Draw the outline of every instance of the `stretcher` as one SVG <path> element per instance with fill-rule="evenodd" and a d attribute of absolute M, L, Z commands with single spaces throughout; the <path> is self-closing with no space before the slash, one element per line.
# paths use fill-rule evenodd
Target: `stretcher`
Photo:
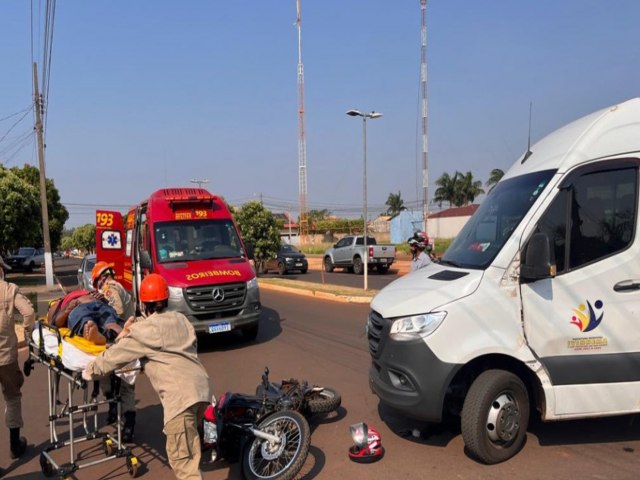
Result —
<path fill-rule="evenodd" d="M 115 459 L 125 459 L 127 470 L 131 477 L 137 477 L 139 461 L 122 442 L 122 409 L 119 391 L 120 381 L 133 383 L 140 368 L 140 362 L 128 365 L 124 368 L 113 373 L 112 384 L 117 386 L 112 399 L 98 400 L 99 381 L 87 382 L 80 376 L 85 366 L 106 348 L 92 343 L 81 337 L 75 336 L 66 328 L 57 328 L 48 324 L 44 319 L 36 322 L 31 338 L 28 339 L 29 357 L 24 366 L 25 375 L 29 375 L 36 362 L 48 367 L 48 402 L 50 442 L 40 454 L 40 465 L 44 476 L 57 475 L 61 478 L 67 478 L 75 471 Z M 76 454 L 76 444 L 91 440 L 101 440 L 105 457 L 80 463 Z M 117 411 L 116 435 L 98 429 L 98 407 L 115 403 Z M 49 452 L 69 446 L 69 464 L 58 464 Z M 59 387 L 61 379 L 67 381 L 67 398 L 63 403 L 59 397 Z M 82 418 L 83 434 L 77 435 L 74 429 L 74 418 Z M 68 434 L 65 439 L 61 439 L 58 433 L 58 427 L 62 424 L 68 424 Z M 79 398 L 76 392 L 80 392 L 80 404 L 73 402 Z"/>

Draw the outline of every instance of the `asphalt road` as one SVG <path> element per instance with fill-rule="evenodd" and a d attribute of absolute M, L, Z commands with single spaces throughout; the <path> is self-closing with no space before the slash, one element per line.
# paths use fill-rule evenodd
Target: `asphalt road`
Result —
<path fill-rule="evenodd" d="M 393 416 L 378 401 L 368 388 L 369 357 L 364 332 L 367 305 L 340 303 L 266 290 L 261 293 L 265 308 L 258 337 L 254 342 L 247 343 L 234 333 L 200 339 L 200 357 L 210 376 L 214 392 L 219 395 L 225 391 L 253 393 L 265 366 L 269 366 L 272 380 L 294 377 L 333 387 L 343 395 L 342 407 L 336 416 L 312 422 L 312 448 L 303 472 L 303 479 L 360 479 L 373 478 L 396 479 L 543 479 L 637 479 L 640 468 L 640 415 L 549 424 L 533 423 L 525 447 L 516 457 L 505 463 L 493 466 L 480 465 L 466 456 L 458 425 L 436 428 Z M 46 406 L 47 390 L 46 368 L 39 365 L 27 380 L 23 389 L 23 408 L 26 425 L 23 431 L 31 445 L 25 457 L 16 462 L 9 460 L 7 435 L 0 436 L 0 467 L 12 469 L 6 478 L 27 479 L 41 478 L 38 455 L 48 443 L 49 435 Z M 133 452 L 145 466 L 142 477 L 157 480 L 173 478 L 165 457 L 161 406 L 146 377 L 140 376 L 136 388 L 138 424 Z M 346 456 L 350 444 L 349 425 L 363 421 L 380 429 L 386 454 L 379 463 L 368 465 L 353 464 Z M 122 460 L 117 459 L 77 472 L 76 479 L 129 478 Z M 222 462 L 204 468 L 204 479 L 241 479 L 239 465 Z M 76 445 L 83 459 L 102 456 L 98 441 Z M 61 461 L 69 461 L 69 448 L 63 448 L 53 454 Z M 410 435 L 413 428 L 418 428 L 418 438 Z M 61 437 L 67 429 L 59 428 Z"/>

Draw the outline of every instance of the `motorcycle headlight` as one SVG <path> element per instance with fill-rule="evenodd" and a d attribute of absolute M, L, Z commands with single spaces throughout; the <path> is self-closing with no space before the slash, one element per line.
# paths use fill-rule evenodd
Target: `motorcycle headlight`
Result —
<path fill-rule="evenodd" d="M 394 336 L 394 340 L 409 340 L 413 339 L 417 336 L 424 338 L 434 332 L 439 326 L 448 313 L 443 311 L 441 312 L 434 312 L 406 317 L 396 319 L 391 326 L 390 335 Z"/>
<path fill-rule="evenodd" d="M 254 277 L 254 278 L 248 281 L 247 284 L 247 290 L 257 289 L 258 287 L 258 282 L 257 277 Z"/>
<path fill-rule="evenodd" d="M 169 295 L 170 299 L 182 299 L 183 297 L 183 292 L 181 288 L 169 286 Z"/>

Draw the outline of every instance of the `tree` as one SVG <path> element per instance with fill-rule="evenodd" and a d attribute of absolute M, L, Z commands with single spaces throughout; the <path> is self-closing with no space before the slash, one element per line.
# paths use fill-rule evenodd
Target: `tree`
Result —
<path fill-rule="evenodd" d="M 74 230 L 71 238 L 73 246 L 77 248 L 86 252 L 94 252 L 96 245 L 96 228 L 94 224 L 87 224 L 82 226 L 78 227 Z"/>
<path fill-rule="evenodd" d="M 40 182 L 39 169 L 33 166 L 25 164 L 23 168 L 13 167 L 8 171 L 24 182 L 34 188 L 36 199 L 37 210 L 33 212 L 31 219 L 35 220 L 34 225 L 36 230 L 32 230 L 31 221 L 27 226 L 28 230 L 24 233 L 28 237 L 28 241 L 23 240 L 19 241 L 20 245 L 32 245 L 36 247 L 42 246 L 44 242 L 42 232 L 42 219 L 40 201 Z M 57 250 L 60 243 L 65 222 L 68 220 L 69 215 L 67 209 L 60 203 L 60 195 L 52 179 L 46 179 L 45 183 L 46 187 L 47 205 L 49 220 L 49 231 L 52 250 Z M 10 182 L 18 189 L 22 188 L 15 181 Z M 20 229 L 25 230 L 25 225 L 22 224 L 22 217 L 21 219 Z"/>
<path fill-rule="evenodd" d="M 443 202 L 448 202 L 450 207 L 453 206 L 456 200 L 457 186 L 457 179 L 460 174 L 457 171 L 452 178 L 446 171 L 434 182 L 437 186 L 434 196 L 434 200 L 441 207 Z"/>
<path fill-rule="evenodd" d="M 496 168 L 491 170 L 489 178 L 485 184 L 485 185 L 488 189 L 487 193 L 490 193 L 498 182 L 501 180 L 504 175 L 504 171 Z"/>
<path fill-rule="evenodd" d="M 325 221 L 331 214 L 330 210 L 324 209 L 321 210 L 313 209 L 307 213 L 307 217 L 308 221 L 310 227 L 316 226 L 318 222 Z"/>
<path fill-rule="evenodd" d="M 38 236 L 41 231 L 39 194 L 37 189 L 19 177 L 13 170 L 6 169 L 0 165 L 0 214 L 0 251 L 8 252 L 23 246 L 31 246 L 38 247 Z"/>
<path fill-rule="evenodd" d="M 456 187 L 457 191 L 456 196 L 456 206 L 461 206 L 473 203 L 476 197 L 484 193 L 482 186 L 482 182 L 478 180 L 474 180 L 472 172 L 470 171 L 463 175 L 456 171 L 456 173 L 459 177 Z"/>
<path fill-rule="evenodd" d="M 253 244 L 256 265 L 260 266 L 264 261 L 275 256 L 280 248 L 281 241 L 278 227 L 271 211 L 267 209 L 258 201 L 253 201 L 244 204 L 239 212 L 238 210 L 234 215 L 244 241 Z"/>
<path fill-rule="evenodd" d="M 387 200 L 385 204 L 389 207 L 386 213 L 389 215 L 394 216 L 401 212 L 401 211 L 406 210 L 403 199 L 401 197 L 401 193 L 399 190 L 397 194 L 390 193 Z"/>

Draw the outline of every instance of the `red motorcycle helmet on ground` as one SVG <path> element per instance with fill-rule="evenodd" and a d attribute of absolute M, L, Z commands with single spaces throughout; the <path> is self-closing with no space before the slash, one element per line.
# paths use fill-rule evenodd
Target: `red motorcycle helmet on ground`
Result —
<path fill-rule="evenodd" d="M 354 445 L 349 448 L 348 456 L 351 460 L 358 463 L 372 463 L 381 459 L 385 453 L 381 443 L 381 437 L 378 431 L 374 428 L 364 423 L 358 423 L 350 426 L 351 433 Z"/>

